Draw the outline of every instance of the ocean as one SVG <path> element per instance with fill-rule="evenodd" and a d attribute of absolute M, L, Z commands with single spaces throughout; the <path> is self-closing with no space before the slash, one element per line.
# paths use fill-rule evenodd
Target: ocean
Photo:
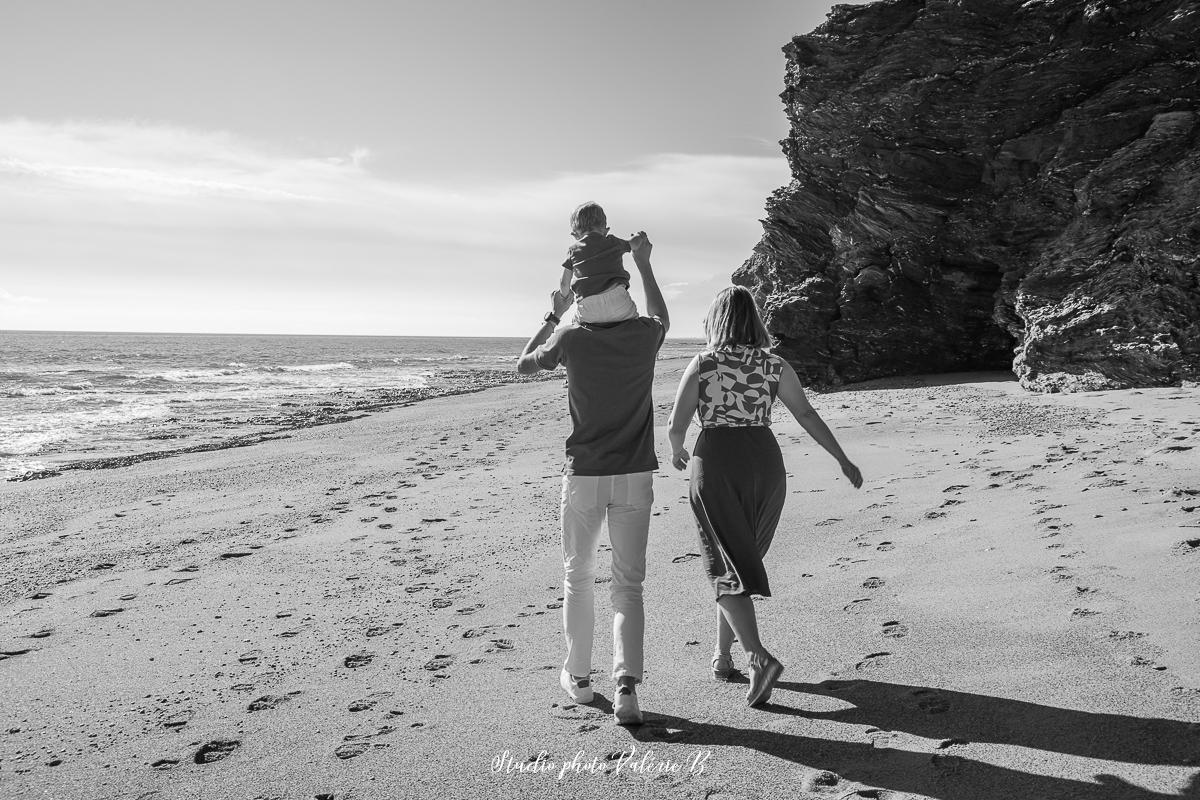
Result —
<path fill-rule="evenodd" d="M 109 467 L 186 450 L 215 449 L 249 442 L 291 429 L 348 420 L 379 409 L 520 380 L 513 368 L 525 338 L 396 337 L 52 332 L 0 331 L 0 480 L 20 480 L 52 474 L 63 469 Z M 692 355 L 699 349 L 700 340 L 669 339 L 659 358 Z"/>

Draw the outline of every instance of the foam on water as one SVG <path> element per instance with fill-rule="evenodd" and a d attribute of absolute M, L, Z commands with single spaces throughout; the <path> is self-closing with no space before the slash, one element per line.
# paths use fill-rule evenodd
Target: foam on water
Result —
<path fill-rule="evenodd" d="M 286 427 L 316 408 L 386 405 L 399 391 L 475 386 L 480 373 L 510 373 L 526 340 L 518 338 L 276 336 L 0 332 L 0 480 L 82 459 L 137 454 Z M 665 342 L 660 358 L 696 352 L 699 343 L 674 340 Z"/>

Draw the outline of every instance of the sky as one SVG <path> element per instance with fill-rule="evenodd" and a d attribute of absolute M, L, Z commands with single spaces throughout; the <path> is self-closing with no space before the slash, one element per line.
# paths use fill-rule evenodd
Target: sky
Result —
<path fill-rule="evenodd" d="M 788 133 L 782 106 L 784 43 L 822 23 L 830 4 L 821 0 L 591 0 L 137 0 L 7 2 L 0 34 L 0 329 L 395 335 L 528 336 L 536 330 L 562 273 L 572 208 L 589 199 L 603 205 L 615 235 L 645 230 L 654 244 L 652 263 L 670 309 L 673 336 L 700 336 L 704 309 L 759 240 L 766 196 L 791 178 L 777 141 Z M 633 263 L 635 301 L 645 310 Z"/>

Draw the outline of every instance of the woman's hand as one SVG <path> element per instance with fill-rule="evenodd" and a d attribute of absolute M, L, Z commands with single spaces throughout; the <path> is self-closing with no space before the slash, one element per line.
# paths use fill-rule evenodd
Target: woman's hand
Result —
<path fill-rule="evenodd" d="M 863 480 L 861 473 L 858 467 L 847 459 L 841 463 L 842 472 L 856 489 L 861 487 Z"/>
<path fill-rule="evenodd" d="M 673 453 L 672 458 L 672 464 L 678 470 L 684 470 L 689 463 L 690 457 L 686 449 L 681 448 Z"/>

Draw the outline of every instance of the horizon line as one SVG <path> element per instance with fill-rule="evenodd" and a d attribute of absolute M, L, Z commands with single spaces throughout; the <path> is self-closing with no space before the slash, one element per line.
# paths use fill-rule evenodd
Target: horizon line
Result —
<path fill-rule="evenodd" d="M 528 336 L 495 334 L 487 335 L 423 334 L 364 334 L 320 333 L 260 333 L 188 331 L 162 331 L 51 329 L 0 329 L 0 334 L 99 334 L 122 335 L 163 335 L 224 336 L 276 336 L 299 337 L 396 338 L 437 338 L 482 339 L 491 338 L 506 339 L 528 339 Z M 703 336 L 671 336 L 668 332 L 667 339 L 703 339 Z"/>

